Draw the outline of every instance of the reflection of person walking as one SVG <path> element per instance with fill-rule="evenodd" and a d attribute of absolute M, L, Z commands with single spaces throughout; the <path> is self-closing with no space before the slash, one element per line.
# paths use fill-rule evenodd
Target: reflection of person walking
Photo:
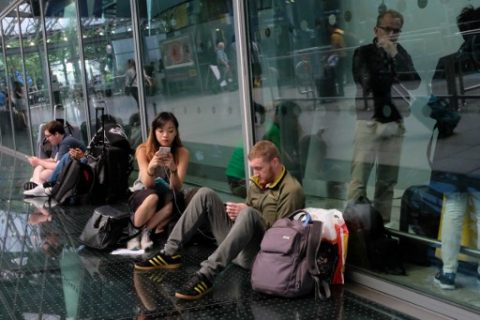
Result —
<path fill-rule="evenodd" d="M 331 57 L 336 57 L 336 62 L 332 66 L 334 71 L 334 75 L 336 86 L 336 95 L 340 96 L 344 96 L 344 62 L 346 55 L 345 50 L 344 31 L 335 24 L 329 25 L 330 37 L 330 41 L 332 49 L 332 53 Z"/>
<path fill-rule="evenodd" d="M 131 95 L 135 99 L 137 108 L 138 108 L 138 90 L 136 70 L 135 66 L 135 62 L 132 58 L 127 61 L 127 70 L 125 76 L 125 91 L 126 93 Z"/>
<path fill-rule="evenodd" d="M 130 93 L 136 102 L 137 108 L 139 107 L 138 94 L 138 84 L 136 70 L 136 65 L 134 59 L 129 59 L 127 62 L 127 70 L 125 74 L 125 92 L 128 96 Z M 150 88 L 153 84 L 152 79 L 144 70 L 143 74 L 146 85 Z"/>
<path fill-rule="evenodd" d="M 460 113 L 467 116 L 462 116 L 452 135 L 437 135 L 432 161 L 431 187 L 444 193 L 443 214 L 443 221 L 441 227 L 441 257 L 443 264 L 442 269 L 434 276 L 434 283 L 442 289 L 456 289 L 455 280 L 459 263 L 458 259 L 463 235 L 462 229 L 466 214 L 471 216 L 471 225 L 476 219 L 476 227 L 468 224 L 466 229 L 473 233 L 476 228 L 478 234 L 480 230 L 480 174 L 479 170 L 480 156 L 478 149 L 480 145 L 480 136 L 478 135 L 479 117 L 477 113 L 465 110 Z M 432 93 L 436 96 L 449 96 L 447 106 L 453 109 L 461 107 L 461 100 L 465 97 L 459 97 L 456 92 L 456 79 L 460 77 L 465 88 L 474 88 L 478 83 L 479 68 L 478 55 L 478 37 L 476 31 L 480 29 L 480 7 L 476 8 L 469 6 L 464 8 L 457 18 L 458 29 L 464 40 L 460 48 L 454 53 L 440 58 L 432 80 Z M 479 105 L 478 99 L 467 99 L 470 110 L 477 110 Z M 478 89 L 471 89 L 467 95 L 471 96 L 478 95 Z M 477 268 L 476 278 L 480 281 L 480 264 Z M 480 249 L 480 237 L 477 236 L 476 246 Z"/>
<path fill-rule="evenodd" d="M 366 191 L 369 177 L 373 168 L 377 169 L 373 205 L 381 214 L 385 222 L 389 222 L 390 218 L 393 195 L 398 176 L 403 137 L 405 130 L 400 105 L 408 110 L 410 105 L 402 106 L 403 101 L 394 103 L 392 96 L 392 88 L 401 85 L 409 90 L 417 88 L 420 82 L 420 78 L 415 69 L 411 58 L 405 49 L 397 42 L 403 25 L 403 15 L 393 10 L 388 10 L 378 16 L 376 25 L 374 29 L 375 36 L 373 43 L 362 46 L 355 50 L 353 61 L 353 75 L 357 89 L 357 121 L 354 141 L 355 145 L 351 172 L 352 176 L 347 195 L 349 200 L 357 200 L 363 197 L 367 197 Z"/>
<path fill-rule="evenodd" d="M 15 114 L 14 118 L 15 124 L 18 128 L 26 128 L 28 124 L 27 119 L 26 110 L 27 112 L 27 106 L 24 89 L 23 84 L 18 81 L 14 81 L 13 87 L 12 101 L 14 109 L 13 110 Z"/>
<path fill-rule="evenodd" d="M 221 70 L 222 76 L 221 82 L 226 81 L 230 84 L 233 80 L 232 79 L 231 70 L 228 57 L 225 51 L 225 46 L 223 42 L 218 42 L 217 45 L 216 50 L 216 54 L 217 64 Z"/>
<path fill-rule="evenodd" d="M 53 93 L 54 100 L 54 104 L 57 105 L 61 105 L 62 103 L 60 92 L 60 84 L 56 75 L 53 75 L 52 77 L 52 81 L 51 85 Z"/>

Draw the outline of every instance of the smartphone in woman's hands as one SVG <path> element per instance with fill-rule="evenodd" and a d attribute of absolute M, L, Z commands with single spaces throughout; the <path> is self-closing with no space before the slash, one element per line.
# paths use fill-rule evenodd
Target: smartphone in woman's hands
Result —
<path fill-rule="evenodd" d="M 160 146 L 159 149 L 159 153 L 163 154 L 167 154 L 170 153 L 171 149 L 170 147 L 166 147 Z"/>

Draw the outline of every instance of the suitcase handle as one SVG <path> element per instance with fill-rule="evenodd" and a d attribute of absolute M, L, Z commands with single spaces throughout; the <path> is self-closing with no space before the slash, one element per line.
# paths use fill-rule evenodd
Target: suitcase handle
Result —
<path fill-rule="evenodd" d="M 104 117 L 105 112 L 105 108 L 102 106 L 99 106 L 95 107 L 96 124 L 96 130 L 98 133 L 99 127 L 98 122 L 99 118 L 101 122 L 101 128 L 103 132 L 102 137 L 102 144 L 104 149 L 105 147 L 105 115 Z M 100 111 L 101 115 L 100 118 L 98 115 Z"/>

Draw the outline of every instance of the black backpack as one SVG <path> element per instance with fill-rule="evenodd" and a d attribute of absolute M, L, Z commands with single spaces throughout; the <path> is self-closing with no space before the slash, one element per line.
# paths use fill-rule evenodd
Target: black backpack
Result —
<path fill-rule="evenodd" d="M 461 118 L 460 113 L 451 106 L 446 99 L 436 97 L 432 95 L 428 102 L 428 106 L 431 108 L 430 117 L 436 120 L 436 123 L 433 129 L 437 128 L 439 132 L 438 137 L 440 139 L 448 137 L 452 135 Z"/>
<path fill-rule="evenodd" d="M 61 205 L 74 205 L 85 204 L 89 202 L 95 178 L 92 168 L 87 164 L 83 163 L 79 160 L 71 159 L 61 172 L 54 186 L 53 186 L 50 198 L 54 200 Z"/>
<path fill-rule="evenodd" d="M 368 199 L 363 197 L 357 200 L 349 202 L 346 207 L 343 214 L 349 233 L 349 249 L 348 262 L 358 266 L 369 268 L 375 271 L 383 272 L 389 274 L 402 275 L 406 274 L 403 262 L 403 258 L 398 240 L 393 238 L 384 226 L 383 219 L 379 211 L 374 208 Z"/>

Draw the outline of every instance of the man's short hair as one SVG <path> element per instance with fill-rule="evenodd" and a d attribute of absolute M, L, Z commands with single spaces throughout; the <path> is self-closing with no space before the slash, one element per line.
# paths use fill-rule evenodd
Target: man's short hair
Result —
<path fill-rule="evenodd" d="M 65 133 L 64 125 L 60 122 L 56 120 L 51 120 L 53 121 L 49 121 L 45 126 L 44 129 L 48 131 L 49 133 L 54 134 L 58 133 L 64 135 Z"/>
<path fill-rule="evenodd" d="M 250 160 L 257 158 L 261 158 L 266 161 L 270 161 L 276 158 L 280 159 L 280 154 L 278 149 L 271 141 L 265 140 L 261 140 L 256 143 L 250 151 L 248 157 L 249 161 Z"/>
<path fill-rule="evenodd" d="M 383 18 L 387 15 L 389 15 L 393 17 L 393 18 L 397 18 L 400 19 L 401 23 L 401 27 L 402 25 L 403 27 L 404 21 L 403 15 L 399 12 L 395 10 L 390 9 L 383 12 L 378 15 L 377 20 L 376 26 L 380 26 L 380 24 Z"/>

